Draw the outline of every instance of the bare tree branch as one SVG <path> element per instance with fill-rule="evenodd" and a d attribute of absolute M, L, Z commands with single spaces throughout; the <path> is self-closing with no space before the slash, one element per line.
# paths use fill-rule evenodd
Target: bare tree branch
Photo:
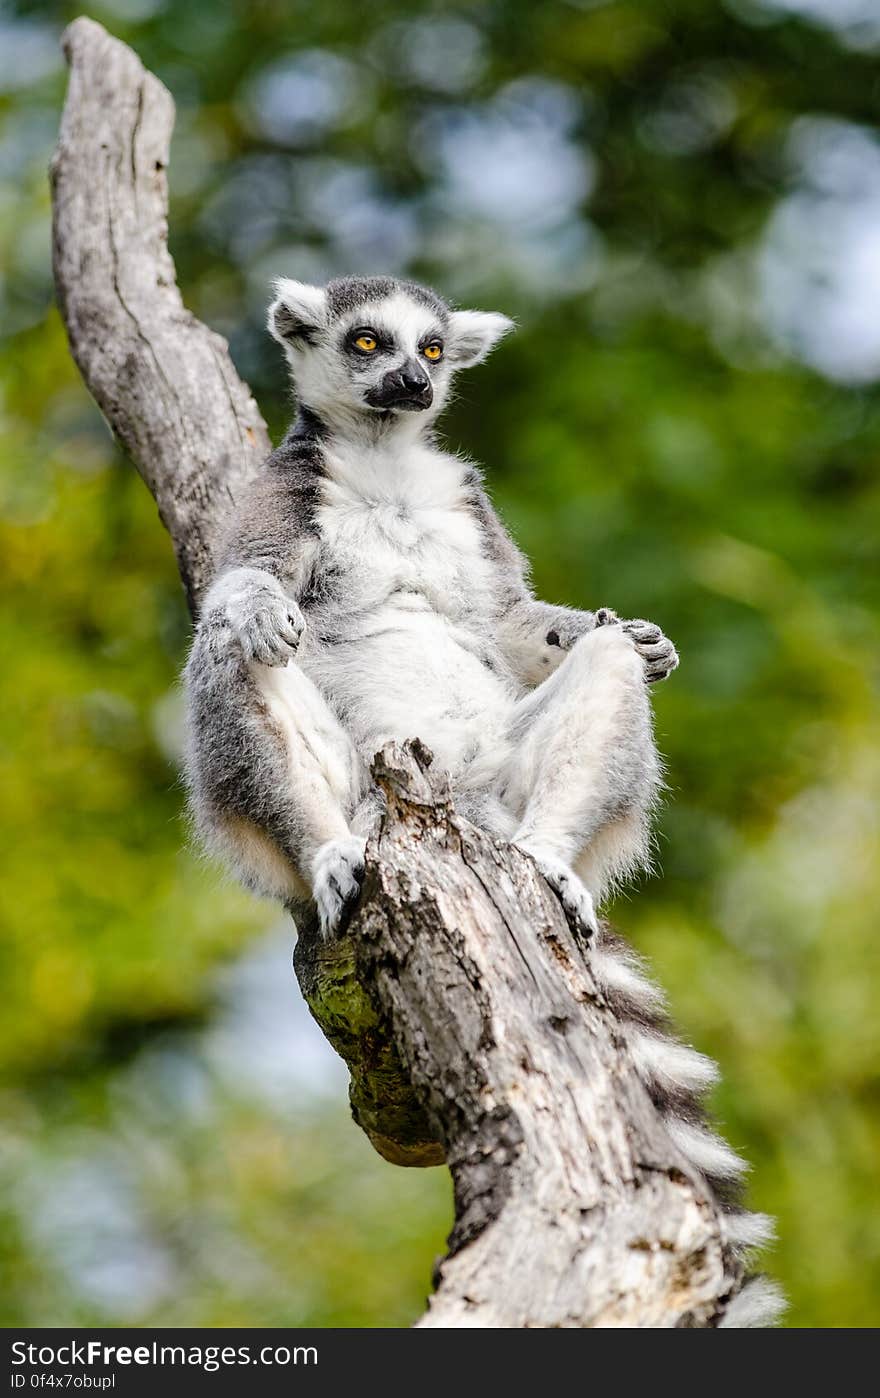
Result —
<path fill-rule="evenodd" d="M 438 1269 L 438 1288 L 421 1326 L 703 1326 L 713 1324 L 739 1277 L 724 1249 L 717 1207 L 704 1181 L 677 1151 L 622 1045 L 615 1017 L 596 984 L 582 945 L 570 929 L 557 900 L 525 855 L 488 837 L 457 816 L 444 778 L 432 777 L 427 752 L 418 743 L 385 748 L 372 770 L 388 804 L 385 821 L 368 854 L 368 879 L 362 903 L 344 941 L 362 987 L 378 1011 L 378 1026 L 393 1042 L 453 1173 L 456 1213 L 449 1254 Z M 312 942 L 301 956 L 336 962 L 337 948 L 325 952 Z"/>
<path fill-rule="evenodd" d="M 268 434 L 256 404 L 231 362 L 226 342 L 184 308 L 167 244 L 168 191 L 166 173 L 175 110 L 171 95 L 129 49 L 88 18 L 79 18 L 66 29 L 62 46 L 70 66 L 70 81 L 58 145 L 52 164 L 54 270 L 57 294 L 74 358 L 89 389 L 152 492 L 171 537 L 192 611 L 210 575 L 215 534 L 233 498 L 271 449 Z"/>
<path fill-rule="evenodd" d="M 705 1180 L 678 1151 L 633 1064 L 619 1019 L 591 972 L 590 955 L 570 929 L 554 896 L 524 855 L 485 836 L 459 817 L 420 743 L 386 749 L 374 762 L 373 777 L 385 796 L 387 814 L 367 853 L 367 879 L 359 907 L 346 935 L 327 945 L 305 928 L 294 957 L 300 984 L 318 1022 L 351 1067 L 354 1116 L 383 1156 L 399 1164 L 449 1164 L 455 1185 L 456 1219 L 424 1326 L 715 1326 L 742 1282 L 742 1266 L 725 1242 L 722 1210 Z M 78 19 L 64 35 L 72 75 L 53 172 L 57 293 L 75 357 L 88 386 L 158 502 L 194 612 L 211 572 L 215 535 L 228 505 L 270 448 L 264 424 L 222 341 L 183 308 L 166 242 L 168 149 L 173 121 L 173 100 L 130 50 L 88 19 Z"/>

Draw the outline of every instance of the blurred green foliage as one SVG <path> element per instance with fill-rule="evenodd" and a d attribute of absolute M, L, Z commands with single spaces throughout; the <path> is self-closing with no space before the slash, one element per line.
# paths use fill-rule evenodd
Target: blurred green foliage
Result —
<path fill-rule="evenodd" d="M 276 434 L 290 413 L 281 365 L 262 329 L 269 276 L 393 270 L 434 281 L 447 295 L 516 314 L 521 332 L 461 388 L 448 436 L 486 464 L 497 501 L 532 560 L 542 596 L 657 619 L 680 646 L 683 667 L 655 696 L 671 795 L 661 823 L 658 878 L 619 903 L 615 921 L 650 959 L 686 1034 L 722 1062 L 717 1108 L 729 1137 L 754 1163 L 753 1203 L 778 1216 L 780 1241 L 768 1264 L 791 1295 L 793 1326 L 870 1326 L 880 1319 L 878 858 L 878 456 L 880 449 L 877 222 L 876 57 L 880 33 L 867 8 L 782 0 L 563 0 L 405 5 L 109 0 L 88 12 L 130 43 L 171 88 L 180 108 L 172 162 L 171 239 L 187 304 L 225 333 Z M 177 773 L 180 665 L 189 630 L 172 558 L 152 504 L 80 385 L 52 302 L 47 169 L 65 84 L 56 41 L 77 7 L 25 1 L 0 8 L 0 556 L 3 565 L 2 886 L 2 1320 L 7 1324 L 407 1324 L 418 1314 L 451 1211 L 445 1172 L 400 1172 L 378 1160 L 344 1116 L 344 1085 L 303 1020 L 275 911 L 236 892 L 188 849 Z M 270 1030 L 247 1055 L 267 983 L 282 989 Z"/>

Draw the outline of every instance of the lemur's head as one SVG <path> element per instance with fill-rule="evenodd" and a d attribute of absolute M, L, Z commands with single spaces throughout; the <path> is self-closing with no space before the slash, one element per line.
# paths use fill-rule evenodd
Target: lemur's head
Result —
<path fill-rule="evenodd" d="M 280 277 L 275 283 L 276 297 L 269 309 L 268 328 L 286 351 L 299 401 L 332 425 L 368 418 L 385 426 L 425 424 L 437 416 L 447 397 L 453 373 L 481 361 L 514 323 L 501 314 L 452 309 L 430 289 L 388 277 L 339 278 L 320 288 Z"/>

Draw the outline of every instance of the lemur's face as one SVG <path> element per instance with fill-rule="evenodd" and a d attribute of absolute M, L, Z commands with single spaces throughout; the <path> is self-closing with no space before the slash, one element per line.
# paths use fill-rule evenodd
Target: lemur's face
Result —
<path fill-rule="evenodd" d="M 380 418 L 385 422 L 403 421 L 406 415 L 419 415 L 419 422 L 431 421 L 444 406 L 454 371 L 479 362 L 513 325 L 507 317 L 493 313 L 452 310 L 430 290 L 389 278 L 347 278 L 331 281 L 325 289 L 280 278 L 276 284 L 277 298 L 269 309 L 269 329 L 286 350 L 299 400 L 332 424 L 356 416 Z"/>

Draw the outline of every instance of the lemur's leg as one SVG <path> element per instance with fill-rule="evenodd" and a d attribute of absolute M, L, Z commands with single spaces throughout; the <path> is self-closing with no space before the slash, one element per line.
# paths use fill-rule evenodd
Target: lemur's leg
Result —
<path fill-rule="evenodd" d="M 253 890 L 295 904 L 314 898 L 324 933 L 336 928 L 347 905 L 356 899 L 363 870 L 364 837 L 353 833 L 352 819 L 366 788 L 366 770 L 349 737 L 312 681 L 289 655 L 298 638 L 291 635 L 285 652 L 279 646 L 271 664 L 253 658 L 254 646 L 242 646 L 242 629 L 232 629 L 227 608 L 215 608 L 203 617 L 186 672 L 190 724 L 188 767 L 192 805 L 200 833 Z M 260 609 L 262 645 L 271 633 L 264 604 Z"/>
<path fill-rule="evenodd" d="M 660 782 L 660 766 L 653 740 L 645 660 L 622 623 L 603 625 L 581 637 L 552 676 L 517 702 L 511 726 L 511 753 L 501 774 L 501 797 L 520 819 L 512 841 L 532 854 L 566 906 L 589 926 L 595 926 L 592 898 L 599 902 L 614 881 L 648 860 L 649 813 Z"/>

